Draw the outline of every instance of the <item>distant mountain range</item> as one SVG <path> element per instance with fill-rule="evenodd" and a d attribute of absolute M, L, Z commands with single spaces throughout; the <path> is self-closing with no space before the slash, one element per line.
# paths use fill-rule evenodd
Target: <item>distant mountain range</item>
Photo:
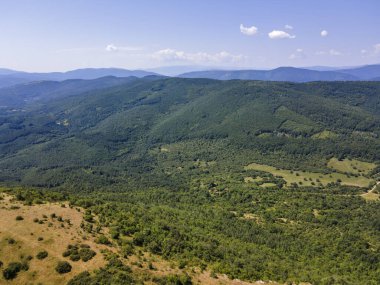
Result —
<path fill-rule="evenodd" d="M 234 79 L 247 80 L 285 81 L 296 82 L 325 81 L 346 81 L 377 80 L 380 75 L 380 65 L 370 65 L 366 66 L 348 69 L 330 70 L 315 70 L 303 68 L 286 67 L 282 67 L 271 70 L 220 70 L 198 71 L 190 72 L 181 74 L 179 77 L 186 78 L 205 78 L 221 80 L 230 80 Z"/>
<path fill-rule="evenodd" d="M 90 80 L 108 76 L 121 77 L 128 77 L 132 76 L 140 78 L 151 75 L 158 75 L 158 73 L 141 70 L 130 70 L 115 68 L 87 68 L 85 69 L 80 69 L 64 72 L 38 73 L 31 73 L 6 69 L 0 69 L 0 88 L 5 87 L 36 81 L 62 81 L 72 79 L 85 79 Z"/>
<path fill-rule="evenodd" d="M 347 68 L 337 68 L 317 66 L 308 68 L 282 67 L 270 70 L 203 70 L 205 67 L 199 67 L 198 71 L 187 72 L 179 74 L 175 72 L 182 72 L 197 67 L 186 66 L 157 68 L 152 71 L 138 70 L 129 70 L 117 68 L 92 68 L 80 69 L 64 72 L 38 73 L 32 73 L 0 68 L 0 88 L 1 88 L 38 81 L 61 81 L 75 79 L 83 79 L 90 80 L 108 76 L 121 77 L 129 77 L 131 76 L 139 78 L 152 75 L 157 76 L 161 76 L 154 71 L 160 71 L 166 74 L 178 77 L 187 78 L 202 78 L 222 80 L 234 80 L 232 79 L 247 80 L 282 81 L 299 82 L 322 81 L 379 81 L 380 75 L 380 64 L 378 65 L 368 65 L 359 67 Z"/>

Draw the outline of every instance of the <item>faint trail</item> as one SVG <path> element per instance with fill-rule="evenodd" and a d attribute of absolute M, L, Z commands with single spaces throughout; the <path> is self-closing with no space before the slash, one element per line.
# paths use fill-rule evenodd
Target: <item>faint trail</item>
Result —
<path fill-rule="evenodd" d="M 375 185 L 373 186 L 371 190 L 368 191 L 368 193 L 372 193 L 376 188 L 379 184 L 380 186 L 380 181 L 377 181 Z"/>

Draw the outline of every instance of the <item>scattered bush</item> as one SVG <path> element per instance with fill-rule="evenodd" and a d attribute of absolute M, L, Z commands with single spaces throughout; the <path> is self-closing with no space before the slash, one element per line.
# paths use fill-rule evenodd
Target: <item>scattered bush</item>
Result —
<path fill-rule="evenodd" d="M 85 262 L 89 261 L 90 260 L 96 255 L 96 252 L 88 248 L 83 248 L 79 250 L 79 255 L 81 259 Z"/>
<path fill-rule="evenodd" d="M 15 244 L 16 242 L 13 238 L 9 238 L 8 240 L 8 244 Z"/>
<path fill-rule="evenodd" d="M 100 235 L 96 240 L 97 243 L 106 245 L 110 245 L 111 243 L 106 236 L 102 235 Z"/>
<path fill-rule="evenodd" d="M 70 256 L 70 260 L 76 262 L 74 261 L 79 261 L 81 257 L 80 258 L 79 254 L 75 253 L 76 254 L 71 254 Z"/>
<path fill-rule="evenodd" d="M 18 273 L 22 269 L 23 265 L 19 262 L 13 262 L 8 265 L 8 266 L 3 272 L 3 276 L 6 280 L 10 280 L 16 278 Z"/>
<path fill-rule="evenodd" d="M 86 262 L 91 259 L 96 255 L 96 252 L 90 249 L 90 246 L 81 244 L 83 245 L 77 246 L 79 245 L 69 245 L 67 246 L 67 250 L 62 253 L 63 257 L 68 257 L 73 261 L 78 261 L 81 259 L 85 262 Z"/>
<path fill-rule="evenodd" d="M 77 275 L 66 284 L 69 285 L 80 285 L 89 284 L 93 284 L 91 276 L 89 272 L 87 271 L 85 271 Z"/>
<path fill-rule="evenodd" d="M 48 256 L 48 252 L 44 250 L 45 251 L 40 251 L 36 256 L 36 258 L 40 260 L 44 259 Z"/>
<path fill-rule="evenodd" d="M 21 216 L 16 216 L 16 221 L 20 221 L 25 219 Z"/>
<path fill-rule="evenodd" d="M 170 274 L 170 275 L 164 277 L 157 280 L 158 285 L 159 284 L 166 285 L 189 285 L 193 284 L 191 279 L 189 275 L 185 274 L 179 275 Z"/>
<path fill-rule="evenodd" d="M 69 262 L 63 261 L 59 261 L 56 266 L 55 268 L 56 272 L 60 273 L 58 274 L 63 274 L 67 273 L 71 271 L 72 267 Z"/>

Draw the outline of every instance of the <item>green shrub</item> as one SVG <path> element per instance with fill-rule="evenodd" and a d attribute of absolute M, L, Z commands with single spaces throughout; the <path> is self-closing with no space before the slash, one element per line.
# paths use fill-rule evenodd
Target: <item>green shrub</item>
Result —
<path fill-rule="evenodd" d="M 3 272 L 3 276 L 6 280 L 10 280 L 16 278 L 18 273 L 22 269 L 23 265 L 19 262 L 13 262 L 8 265 L 8 266 Z"/>
<path fill-rule="evenodd" d="M 89 272 L 87 271 L 85 271 L 81 273 L 72 278 L 67 284 L 68 285 L 80 285 L 93 284 L 91 276 Z"/>
<path fill-rule="evenodd" d="M 91 259 L 96 255 L 96 252 L 88 248 L 83 248 L 79 250 L 79 255 L 81 259 L 85 262 L 89 261 Z"/>
<path fill-rule="evenodd" d="M 59 261 L 56 266 L 55 268 L 56 272 L 60 273 L 58 274 L 63 274 L 67 273 L 71 271 L 72 267 L 69 262 L 63 261 Z"/>
<path fill-rule="evenodd" d="M 170 274 L 170 275 L 163 277 L 162 279 L 158 280 L 158 284 L 167 285 L 189 285 L 193 284 L 191 279 L 189 275 L 185 274 L 179 275 Z"/>
<path fill-rule="evenodd" d="M 73 262 L 78 261 L 79 261 L 81 257 L 80 256 L 79 254 L 75 253 L 70 255 L 70 260 L 75 261 Z"/>
<path fill-rule="evenodd" d="M 96 240 L 97 243 L 107 245 L 111 244 L 111 243 L 106 236 L 102 235 L 100 235 Z"/>
<path fill-rule="evenodd" d="M 36 258 L 40 260 L 44 259 L 48 256 L 48 252 L 44 250 L 45 251 L 40 251 L 36 256 Z"/>
<path fill-rule="evenodd" d="M 25 219 L 21 216 L 16 216 L 16 221 L 20 221 Z"/>

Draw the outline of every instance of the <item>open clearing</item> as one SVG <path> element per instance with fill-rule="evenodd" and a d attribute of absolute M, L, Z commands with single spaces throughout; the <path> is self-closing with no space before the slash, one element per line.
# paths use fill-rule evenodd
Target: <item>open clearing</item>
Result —
<path fill-rule="evenodd" d="M 6 281 L 1 274 L 0 279 L 0 284 L 64 284 L 75 275 L 86 270 L 91 271 L 106 265 L 100 250 L 106 246 L 99 245 L 94 242 L 94 237 L 84 233 L 80 227 L 83 213 L 68 207 L 63 207 L 59 204 L 48 203 L 39 205 L 27 206 L 11 200 L 11 196 L 4 194 L 0 194 L 3 198 L 0 202 L 0 260 L 4 263 L 3 269 L 11 262 L 20 262 L 30 255 L 34 258 L 29 262 L 29 270 L 19 272 L 16 278 L 11 281 Z M 80 261 L 72 262 L 67 258 L 61 257 L 68 244 L 84 243 L 88 245 L 97 253 L 95 257 L 86 262 Z M 65 261 L 69 261 L 72 266 L 72 272 L 60 275 L 55 271 L 55 267 L 58 261 Z M 42 260 L 36 259 L 36 254 L 44 250 L 48 251 L 48 257 Z M 70 219 L 70 225 L 66 222 L 61 222 L 49 216 L 54 213 L 65 220 Z M 32 221 L 36 218 L 40 220 L 45 220 L 43 224 Z M 16 216 L 21 216 L 24 220 L 16 220 Z M 12 244 L 9 242 L 12 238 L 16 242 Z M 44 214 L 49 218 L 42 218 Z"/>
<path fill-rule="evenodd" d="M 276 176 L 281 176 L 288 183 L 285 185 L 289 186 L 293 183 L 304 186 L 316 186 L 321 185 L 325 186 L 329 183 L 341 181 L 340 183 L 344 185 L 362 187 L 369 187 L 369 184 L 374 180 L 361 176 L 356 177 L 352 176 L 348 177 L 347 175 L 340 173 L 336 173 L 326 174 L 314 172 L 300 171 L 293 171 L 284 169 L 280 169 L 270 166 L 256 163 L 252 163 L 244 167 L 247 170 L 254 170 L 268 172 Z"/>
<path fill-rule="evenodd" d="M 347 159 L 339 160 L 336 158 L 331 158 L 328 163 L 327 166 L 330 168 L 337 170 L 337 171 L 345 173 L 345 172 L 355 174 L 367 174 L 376 167 L 376 164 L 367 162 L 365 162 L 353 159 L 351 160 Z"/>
<path fill-rule="evenodd" d="M 322 139 L 337 138 L 338 136 L 337 134 L 333 132 L 328 130 L 323 130 L 325 131 L 322 131 L 313 135 L 312 138 L 315 139 Z"/>
<path fill-rule="evenodd" d="M 380 189 L 380 182 L 377 182 L 376 185 L 374 185 L 372 189 L 366 193 L 365 193 L 361 195 L 365 200 L 370 201 L 376 201 L 380 200 L 380 193 L 379 195 Z"/>

